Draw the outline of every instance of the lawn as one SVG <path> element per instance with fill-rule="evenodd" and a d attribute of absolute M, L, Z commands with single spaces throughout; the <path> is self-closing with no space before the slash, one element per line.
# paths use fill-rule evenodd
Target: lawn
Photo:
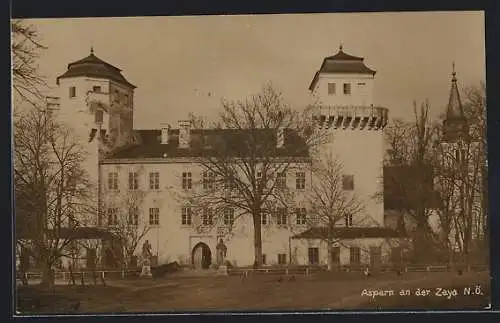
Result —
<path fill-rule="evenodd" d="M 489 273 L 470 273 L 460 275 L 453 273 L 409 273 L 399 276 L 394 273 L 386 273 L 366 278 L 359 273 L 323 273 L 310 276 L 295 276 L 294 278 L 269 275 L 256 276 L 245 278 L 233 276 L 227 277 L 182 277 L 174 275 L 166 278 L 146 280 L 124 280 L 110 281 L 107 286 L 57 286 L 54 290 L 44 291 L 35 286 L 19 288 L 18 293 L 19 311 L 24 314 L 35 313 L 94 313 L 190 311 L 305 310 L 390 308 L 425 308 L 429 309 L 464 308 L 484 308 L 489 302 Z M 438 287 L 450 290 L 456 287 L 460 294 L 452 297 L 434 295 Z M 481 285 L 482 295 L 463 296 L 463 288 L 471 285 L 473 292 L 476 285 Z M 395 294 L 375 297 L 367 296 L 370 291 L 386 291 L 393 290 Z M 416 288 L 431 289 L 431 296 L 414 296 Z M 412 294 L 408 296 L 398 296 L 400 289 L 410 290 Z"/>

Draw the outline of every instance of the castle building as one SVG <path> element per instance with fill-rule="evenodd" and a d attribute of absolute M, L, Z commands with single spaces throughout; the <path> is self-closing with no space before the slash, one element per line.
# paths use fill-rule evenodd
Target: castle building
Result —
<path fill-rule="evenodd" d="M 210 137 L 229 142 L 244 134 L 218 129 L 195 129 L 189 121 L 182 120 L 173 128 L 167 124 L 159 124 L 157 129 L 135 130 L 133 124 L 135 86 L 126 79 L 118 68 L 100 59 L 91 51 L 90 56 L 69 64 L 66 72 L 57 78 L 59 97 L 51 106 L 62 120 L 71 125 L 89 154 L 85 166 L 96 186 L 95 192 L 98 209 L 94 226 L 104 228 L 118 227 L 122 218 L 127 219 L 127 225 L 136 226 L 137 247 L 135 254 L 140 254 L 140 247 L 146 239 L 151 245 L 154 265 L 174 261 L 199 268 L 208 268 L 214 263 L 218 243 L 222 240 L 227 249 L 226 259 L 236 266 L 252 266 L 254 259 L 253 224 L 249 217 L 236 217 L 238 210 L 224 210 L 215 224 L 209 215 L 197 215 L 180 197 L 182 192 L 205 188 L 210 182 L 210 176 L 197 162 L 200 152 L 199 145 L 204 145 L 204 153 L 210 152 Z M 399 237 L 396 232 L 384 226 L 384 200 L 376 197 L 383 189 L 383 130 L 388 121 L 388 109 L 374 105 L 373 92 L 376 72 L 365 65 L 363 58 L 346 54 L 341 46 L 335 55 L 324 58 L 309 87 L 311 94 L 318 103 L 313 114 L 318 128 L 326 129 L 333 139 L 324 152 L 337 157 L 343 167 L 343 189 L 361 198 L 365 206 L 362 217 L 346 216 L 334 230 L 338 241 L 332 249 L 334 262 L 340 265 L 363 265 L 390 262 L 391 248 L 398 244 Z M 309 206 L 304 203 L 303 196 L 312 185 L 312 175 L 307 171 L 308 151 L 292 155 L 291 147 L 297 145 L 288 131 L 264 134 L 276 142 L 276 148 L 282 158 L 294 158 L 294 170 L 282 176 L 283 185 L 294 191 L 294 201 L 281 213 L 266 215 L 261 218 L 263 265 L 325 265 L 328 259 L 328 249 L 322 239 L 325 228 L 306 226 Z M 103 263 L 108 267 L 112 262 L 103 255 Z"/>

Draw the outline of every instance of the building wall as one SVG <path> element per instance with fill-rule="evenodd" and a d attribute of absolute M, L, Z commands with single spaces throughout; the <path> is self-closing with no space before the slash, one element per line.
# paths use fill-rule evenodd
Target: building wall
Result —
<path fill-rule="evenodd" d="M 190 263 L 193 249 L 197 243 L 203 242 L 211 249 L 213 263 L 216 259 L 216 246 L 219 239 L 223 238 L 227 248 L 227 260 L 239 266 L 245 266 L 253 264 L 254 258 L 253 235 L 254 237 L 253 220 L 248 214 L 236 218 L 233 226 L 229 228 L 223 224 L 223 214 L 214 214 L 214 226 L 202 226 L 201 218 L 195 219 L 197 215 L 193 215 L 193 225 L 182 225 L 182 207 L 188 205 L 184 202 L 186 196 L 181 187 L 183 172 L 192 172 L 193 189 L 201 188 L 202 169 L 188 159 L 180 160 L 166 160 L 162 163 L 126 163 L 119 164 L 110 162 L 101 165 L 102 181 L 103 211 L 106 212 L 108 208 L 118 208 L 121 218 L 127 217 L 129 208 L 134 202 L 130 201 L 129 197 L 135 196 L 134 191 L 129 190 L 129 173 L 134 172 L 138 173 L 139 209 L 139 218 L 138 231 L 148 226 L 147 233 L 142 241 L 148 240 L 152 247 L 153 255 L 158 255 L 159 263 L 174 261 L 185 263 Z M 263 251 L 269 262 L 277 261 L 278 255 L 284 253 L 289 260 L 289 237 L 307 229 L 305 225 L 296 225 L 295 206 L 306 207 L 302 190 L 295 190 L 295 180 L 294 171 L 287 175 L 287 185 L 294 193 L 294 202 L 289 207 L 289 213 L 286 225 L 277 225 L 273 217 L 268 214 L 268 223 L 262 226 Z M 149 186 L 149 176 L 150 172 L 158 172 L 160 176 L 160 190 L 152 190 Z M 149 208 L 159 208 L 159 225 L 149 225 Z M 108 177 L 111 172 L 118 174 L 118 190 L 108 190 Z M 306 179 L 306 189 L 310 184 L 310 177 Z M 141 242 L 135 254 L 140 254 Z M 101 224 L 106 225 L 106 214 Z"/>
<path fill-rule="evenodd" d="M 334 247 L 340 247 L 340 265 L 350 265 L 350 247 L 360 247 L 360 264 L 365 265 L 370 265 L 370 247 L 381 247 L 381 261 L 384 263 L 390 263 L 390 259 L 391 249 L 398 246 L 398 240 L 394 239 L 376 238 L 350 239 L 342 240 L 334 244 Z M 319 265 L 328 265 L 328 252 L 327 243 L 318 239 L 303 240 L 291 239 L 291 251 L 292 257 L 297 265 L 308 265 L 309 263 L 308 248 L 318 248 L 319 258 Z"/>

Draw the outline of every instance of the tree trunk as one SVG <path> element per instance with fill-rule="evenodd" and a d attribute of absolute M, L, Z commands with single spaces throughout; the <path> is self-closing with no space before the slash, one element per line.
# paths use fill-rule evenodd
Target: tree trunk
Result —
<path fill-rule="evenodd" d="M 44 259 L 43 263 L 42 264 L 42 270 L 41 285 L 45 287 L 51 287 L 54 283 L 54 275 L 52 267 L 48 260 Z"/>
<path fill-rule="evenodd" d="M 256 212 L 253 218 L 254 222 L 254 268 L 260 268 L 262 264 L 262 237 L 261 224 L 260 213 Z"/>
<path fill-rule="evenodd" d="M 333 269 L 333 243 L 330 241 L 328 241 L 327 244 L 327 250 L 328 254 L 327 259 L 328 259 L 327 264 L 327 269 L 328 271 L 332 271 Z"/>

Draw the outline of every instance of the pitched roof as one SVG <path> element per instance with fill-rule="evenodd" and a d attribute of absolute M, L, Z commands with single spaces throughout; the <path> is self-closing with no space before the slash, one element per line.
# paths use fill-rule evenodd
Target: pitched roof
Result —
<path fill-rule="evenodd" d="M 74 62 L 70 63 L 67 67 L 67 71 L 61 75 L 57 77 L 57 85 L 60 79 L 65 78 L 83 76 L 101 78 L 109 79 L 121 84 L 125 85 L 129 87 L 136 88 L 136 86 L 127 81 L 125 77 L 122 74 L 120 69 L 106 62 L 94 55 L 93 49 L 90 54 L 90 55 L 84 58 Z"/>
<path fill-rule="evenodd" d="M 440 198 L 439 193 L 434 189 L 432 169 L 429 167 L 418 171 L 415 167 L 404 165 L 402 166 L 385 166 L 383 170 L 383 180 L 384 190 L 383 197 L 385 210 L 398 210 L 412 208 L 417 204 L 424 203 L 425 207 L 430 208 L 440 208 Z"/>
<path fill-rule="evenodd" d="M 343 74 L 368 74 L 375 75 L 377 72 L 369 68 L 364 64 L 364 58 L 351 55 L 344 52 L 341 45 L 338 53 L 334 55 L 324 58 L 323 62 L 320 68 L 316 73 L 309 87 L 309 90 L 313 90 L 315 85 L 317 82 L 320 74 L 324 73 Z"/>
<path fill-rule="evenodd" d="M 382 227 L 337 227 L 339 228 L 334 228 L 332 233 L 334 238 L 345 239 L 368 238 L 392 238 L 405 237 L 402 234 L 390 228 Z M 292 237 L 292 239 L 323 239 L 328 237 L 328 228 L 324 227 L 314 227 Z"/>
<path fill-rule="evenodd" d="M 294 131 L 285 129 L 284 136 L 284 144 L 283 148 L 276 148 L 277 132 L 271 129 L 246 130 L 224 129 L 194 129 L 190 130 L 190 148 L 179 148 L 179 129 L 169 129 L 169 139 L 167 144 L 161 144 L 161 130 L 135 130 L 140 138 L 139 143 L 119 150 L 106 158 L 109 159 L 132 159 L 155 158 L 165 158 L 180 157 L 195 157 L 220 156 L 221 152 L 224 152 L 225 156 L 231 156 L 235 157 L 248 155 L 248 151 L 244 143 L 253 140 L 263 145 L 258 149 L 263 156 L 269 156 L 269 150 L 276 157 L 309 157 L 308 148 L 304 140 Z"/>

